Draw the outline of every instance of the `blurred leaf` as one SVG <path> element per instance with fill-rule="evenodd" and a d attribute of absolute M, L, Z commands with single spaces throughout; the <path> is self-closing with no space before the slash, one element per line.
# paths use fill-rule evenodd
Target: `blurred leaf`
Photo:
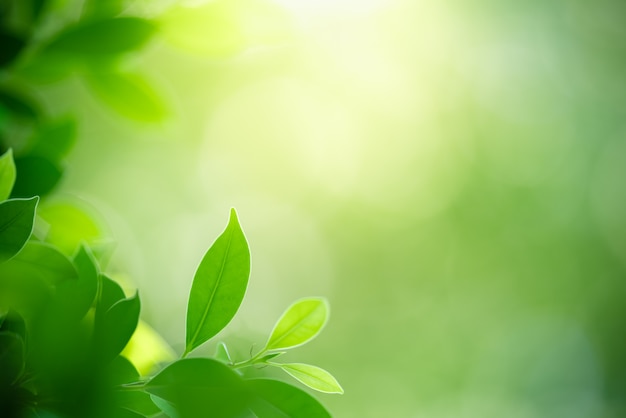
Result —
<path fill-rule="evenodd" d="M 108 361 L 118 355 L 124 348 L 130 339 L 136 328 L 139 320 L 140 308 L 140 300 L 137 292 L 133 297 L 116 302 L 103 316 L 96 333 L 96 337 L 97 349 L 104 361 Z"/>
<path fill-rule="evenodd" d="M 64 255 L 51 245 L 34 241 L 28 241 L 20 252 L 9 261 L 0 266 L 0 274 L 10 275 L 15 279 L 19 279 L 36 278 L 50 285 L 54 285 L 65 280 L 77 280 L 77 273 L 71 261 Z"/>
<path fill-rule="evenodd" d="M 62 160 L 67 154 L 73 146 L 76 138 L 76 122 L 72 117 L 59 120 L 41 125 L 35 135 L 31 140 L 33 147 L 30 152 L 31 154 L 43 157 L 51 161 L 58 162 Z"/>
<path fill-rule="evenodd" d="M 327 371 L 318 367 L 306 364 L 298 363 L 280 364 L 274 363 L 270 363 L 271 365 L 279 367 L 287 373 L 305 385 L 315 390 L 326 393 L 334 393 L 343 394 L 343 390 L 334 377 Z"/>
<path fill-rule="evenodd" d="M 215 335 L 227 325 L 236 313 L 243 299 L 246 289 L 250 272 L 250 254 L 247 242 L 239 224 L 235 210 L 231 209 L 229 222 L 225 230 L 217 239 L 204 256 L 195 274 L 190 294 L 187 313 L 186 344 L 185 353 L 188 353 Z"/>
<path fill-rule="evenodd" d="M 61 318 L 68 317 L 79 319 L 85 315 L 91 306 L 96 296 L 98 285 L 98 276 L 99 274 L 97 264 L 90 250 L 86 246 L 81 246 L 74 258 L 73 262 L 78 274 L 78 280 L 67 281 L 59 284 L 55 295 L 53 308 L 60 314 Z"/>
<path fill-rule="evenodd" d="M 0 49 L 0 67 L 4 67 L 11 63 L 19 54 L 22 50 L 26 44 L 24 39 L 14 34 L 8 32 L 1 27 L 0 28 L 0 45 L 3 45 Z"/>
<path fill-rule="evenodd" d="M 120 14 L 124 9 L 127 2 L 124 0 L 87 0 L 84 5 L 84 15 L 91 18 L 96 17 L 113 17 Z"/>
<path fill-rule="evenodd" d="M 286 383 L 279 381 L 267 379 L 253 379 L 246 382 L 247 386 L 252 390 L 257 397 L 250 407 L 257 418 L 274 418 L 279 417 L 302 418 L 331 418 L 330 414 L 326 410 L 314 397 L 303 391 Z"/>
<path fill-rule="evenodd" d="M 167 417 L 172 418 L 180 418 L 180 417 L 175 407 L 169 402 L 165 400 L 154 395 L 150 395 L 151 399 Z"/>
<path fill-rule="evenodd" d="M 104 103 L 110 107 L 122 116 L 142 122 L 156 122 L 162 120 L 167 114 L 166 106 L 163 100 L 155 91 L 152 86 L 148 83 L 139 75 L 119 72 L 96 72 L 87 74 L 87 80 L 94 94 Z"/>
<path fill-rule="evenodd" d="M 38 106 L 32 99 L 25 94 L 14 89 L 7 90 L 3 88 L 0 92 L 0 107 L 6 108 L 11 114 L 30 119 L 37 119 L 40 115 L 40 111 Z"/>
<path fill-rule="evenodd" d="M 159 408 L 155 404 L 148 393 L 137 391 L 115 390 L 115 404 L 126 409 L 145 416 L 151 416 L 159 412 Z M 137 382 L 140 377 L 138 372 L 129 360 L 121 356 L 117 356 L 111 363 L 108 368 L 110 374 L 113 386 Z"/>
<path fill-rule="evenodd" d="M 169 365 L 148 382 L 144 390 L 173 404 L 181 418 L 197 418 L 199 411 L 205 411 L 208 415 L 222 418 L 239 417 L 246 408 L 249 400 L 249 394 L 240 377 L 227 366 L 216 360 L 205 358 L 190 358 L 177 361 Z"/>
<path fill-rule="evenodd" d="M 58 201 L 52 202 L 46 201 L 38 210 L 38 214 L 50 227 L 46 236 L 46 241 L 57 247 L 66 255 L 72 255 L 76 250 L 80 243 L 84 241 L 90 244 L 95 240 L 102 236 L 99 226 L 89 213 L 87 207 L 80 202 L 66 201 Z"/>
<path fill-rule="evenodd" d="M 31 234 L 33 227 L 35 211 L 39 198 L 35 197 L 28 199 L 12 199 L 0 203 L 0 263 L 5 261 L 11 258 L 20 251 L 27 241 Z"/>
<path fill-rule="evenodd" d="M 328 304 L 326 300 L 321 298 L 306 298 L 298 301 L 291 305 L 276 323 L 267 343 L 266 350 L 280 350 L 295 347 L 304 344 L 318 335 L 328 320 Z"/>
<path fill-rule="evenodd" d="M 5 332 L 10 332 L 15 334 L 21 337 L 24 342 L 26 341 L 26 326 L 25 322 L 23 318 L 20 314 L 15 311 L 10 310 L 4 315 L 0 319 L 0 331 Z"/>
<path fill-rule="evenodd" d="M 228 365 L 233 364 L 230 354 L 226 345 L 224 342 L 219 342 L 216 349 L 215 358 L 216 359 Z"/>
<path fill-rule="evenodd" d="M 100 297 L 97 309 L 104 314 L 107 311 L 115 304 L 120 301 L 126 298 L 123 290 L 119 284 L 107 276 L 102 274 L 100 277 L 101 290 L 100 288 Z"/>
<path fill-rule="evenodd" d="M 160 364 L 173 361 L 177 357 L 173 350 L 161 336 L 144 321 L 140 320 L 136 330 L 131 339 L 125 348 L 122 354 L 130 360 L 137 368 L 142 375 L 146 375 L 152 371 Z"/>
<path fill-rule="evenodd" d="M 36 195 L 44 196 L 50 192 L 57 184 L 62 176 L 62 169 L 55 163 L 45 158 L 37 156 L 27 156 L 15 159 L 17 175 L 14 187 L 13 186 L 12 197 L 28 197 Z"/>
<path fill-rule="evenodd" d="M 0 370 L 3 370 L 0 374 L 0 390 L 3 390 L 14 383 L 22 375 L 25 366 L 24 361 L 24 346 L 22 338 L 18 335 L 11 332 L 4 331 L 0 333 Z"/>
<path fill-rule="evenodd" d="M 45 55 L 50 54 L 60 54 L 82 60 L 107 56 L 115 56 L 141 48 L 152 36 L 156 29 L 155 25 L 146 19 L 134 17 L 120 17 L 99 20 L 82 22 L 67 28 L 57 35 L 39 54 Z"/>
<path fill-rule="evenodd" d="M 199 55 L 217 58 L 232 57 L 252 47 L 264 45 L 275 45 L 284 42 L 293 36 L 293 31 L 289 14 L 283 8 L 271 1 L 263 0 L 218 0 L 196 5 L 180 5 L 170 10 L 161 17 L 161 31 L 165 39 L 179 48 Z"/>
<path fill-rule="evenodd" d="M 13 154 L 11 149 L 10 149 L 0 157 L 0 202 L 6 200 L 10 196 L 15 180 L 16 174 L 16 170 L 15 165 L 13 159 Z"/>

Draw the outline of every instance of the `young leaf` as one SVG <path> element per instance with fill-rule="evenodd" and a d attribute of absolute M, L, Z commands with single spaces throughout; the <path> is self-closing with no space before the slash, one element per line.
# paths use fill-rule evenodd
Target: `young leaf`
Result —
<path fill-rule="evenodd" d="M 247 286 L 250 270 L 250 254 L 247 242 L 239 224 L 235 210 L 232 208 L 228 225 L 204 256 L 195 274 L 190 294 L 187 313 L 186 330 L 186 344 L 185 355 L 215 335 L 227 325 L 236 313 L 243 299 Z"/>
<path fill-rule="evenodd" d="M 266 379 L 251 379 L 246 382 L 247 385 L 254 394 L 256 398 L 251 404 L 250 408 L 254 413 L 257 418 L 273 418 L 278 417 L 301 418 L 330 418 L 331 416 L 325 408 L 313 397 L 302 390 L 281 381 Z"/>
<path fill-rule="evenodd" d="M 216 360 L 205 358 L 190 358 L 180 360 L 171 364 L 160 372 L 145 385 L 144 391 L 163 399 L 173 405 L 181 418 L 197 418 L 200 411 L 204 411 L 211 416 L 223 418 L 240 417 L 247 406 L 250 397 L 243 381 L 238 374 L 222 363 Z"/>
<path fill-rule="evenodd" d="M 139 75 L 111 71 L 113 72 L 103 72 L 89 73 L 87 77 L 90 86 L 94 93 L 100 100 L 122 116 L 142 122 L 157 122 L 161 120 L 166 116 L 167 112 L 165 103 L 150 84 Z"/>
<path fill-rule="evenodd" d="M 230 354 L 226 345 L 224 342 L 219 342 L 217 346 L 215 355 L 214 357 L 218 360 L 226 364 L 233 364 Z"/>
<path fill-rule="evenodd" d="M 12 150 L 10 149 L 6 152 L 0 158 L 0 202 L 6 200 L 10 195 L 15 181 L 16 175 L 16 171 L 15 164 L 13 158 Z"/>
<path fill-rule="evenodd" d="M 325 370 L 318 367 L 306 364 L 298 363 L 281 364 L 275 363 L 268 363 L 281 368 L 287 373 L 305 385 L 315 390 L 326 393 L 334 393 L 343 394 L 343 389 L 332 375 Z"/>
<path fill-rule="evenodd" d="M 0 203 L 0 263 L 5 261 L 11 258 L 20 251 L 27 241 L 33 231 L 34 216 L 39 197 L 34 197 L 29 199 L 12 199 Z"/>
<path fill-rule="evenodd" d="M 265 351 L 281 350 L 302 345 L 314 338 L 322 329 L 326 323 L 328 318 L 328 302 L 322 298 L 307 298 L 297 301 L 288 308 L 275 325 L 266 345 Z"/>
<path fill-rule="evenodd" d="M 97 348 L 104 361 L 111 360 L 121 352 L 129 341 L 137 326 L 139 320 L 140 308 L 140 302 L 138 293 L 130 298 L 121 300 L 114 304 L 104 315 L 97 331 Z"/>

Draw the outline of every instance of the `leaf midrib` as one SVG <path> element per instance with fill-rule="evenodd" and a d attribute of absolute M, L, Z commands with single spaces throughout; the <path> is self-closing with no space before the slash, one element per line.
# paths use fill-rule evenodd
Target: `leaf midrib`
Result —
<path fill-rule="evenodd" d="M 206 319 L 211 308 L 212 303 L 218 288 L 219 288 L 226 263 L 232 240 L 233 231 L 229 230 L 227 238 L 228 240 L 220 268 L 216 283 L 212 290 L 211 295 L 201 318 L 188 347 L 186 347 L 188 351 L 193 348 L 195 342 Z"/>
<path fill-rule="evenodd" d="M 274 341 L 271 345 L 274 346 L 278 343 L 283 340 L 288 336 L 292 334 L 296 328 L 310 316 L 314 311 L 318 309 L 320 305 L 318 304 L 312 309 L 306 313 L 306 315 L 299 320 L 292 326 L 280 337 L 275 340 Z M 269 348 L 272 350 L 280 349 L 282 347 L 276 347 L 274 348 Z"/>

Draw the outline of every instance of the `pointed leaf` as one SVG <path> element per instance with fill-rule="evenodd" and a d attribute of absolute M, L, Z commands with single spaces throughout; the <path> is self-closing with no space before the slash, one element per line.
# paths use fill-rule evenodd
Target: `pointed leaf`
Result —
<path fill-rule="evenodd" d="M 224 342 L 219 342 L 217 346 L 215 355 L 214 357 L 218 360 L 228 365 L 233 364 L 230 354 L 226 345 Z"/>
<path fill-rule="evenodd" d="M 151 400 L 153 401 L 166 416 L 170 418 L 180 418 L 179 414 L 173 404 L 161 398 L 154 395 L 150 395 Z"/>
<path fill-rule="evenodd" d="M 161 120 L 166 116 L 167 112 L 165 103 L 150 84 L 145 79 L 140 76 L 135 74 L 116 72 L 102 72 L 90 73 L 87 78 L 89 85 L 97 97 L 105 104 L 122 116 L 142 122 L 157 122 Z"/>
<path fill-rule="evenodd" d="M 243 299 L 247 286 L 250 270 L 250 254 L 246 239 L 240 227 L 235 210 L 232 208 L 229 222 L 225 230 L 218 238 L 204 256 L 195 274 L 190 294 L 187 313 L 186 342 L 186 354 L 218 333 L 231 321 L 238 309 Z"/>
<path fill-rule="evenodd" d="M 11 148 L 0 157 L 0 202 L 6 200 L 10 195 L 15 181 L 16 175 L 16 171 L 15 164 L 13 158 L 13 154 Z"/>
<path fill-rule="evenodd" d="M 252 403 L 251 408 L 257 418 L 329 418 L 331 417 L 327 410 L 313 397 L 304 391 L 281 381 L 266 379 L 253 379 L 246 382 L 247 385 L 256 396 L 256 400 Z"/>
<path fill-rule="evenodd" d="M 107 276 L 105 275 L 101 275 L 100 280 L 100 299 L 98 303 L 97 310 L 104 315 L 114 304 L 126 298 L 125 294 L 123 290 L 119 284 Z"/>
<path fill-rule="evenodd" d="M 39 197 L 34 197 L 29 199 L 13 199 L 0 203 L 0 263 L 5 261 L 11 258 L 20 251 L 27 241 L 33 231 L 34 216 Z"/>
<path fill-rule="evenodd" d="M 133 297 L 119 301 L 112 306 L 104 315 L 97 331 L 97 348 L 103 360 L 107 361 L 113 358 L 122 351 L 130 339 L 136 328 L 139 320 L 140 308 L 140 302 L 138 292 Z"/>
<path fill-rule="evenodd" d="M 322 298 L 307 298 L 297 301 L 291 305 L 281 317 L 276 324 L 271 334 L 266 346 L 266 351 L 280 350 L 299 346 L 309 341 L 319 333 L 327 322 L 329 309 L 327 301 Z"/>
<path fill-rule="evenodd" d="M 334 393 L 343 394 L 343 389 L 332 375 L 325 370 L 315 366 L 299 363 L 282 364 L 274 363 L 268 363 L 281 368 L 287 373 L 305 385 L 315 390 L 326 393 Z"/>

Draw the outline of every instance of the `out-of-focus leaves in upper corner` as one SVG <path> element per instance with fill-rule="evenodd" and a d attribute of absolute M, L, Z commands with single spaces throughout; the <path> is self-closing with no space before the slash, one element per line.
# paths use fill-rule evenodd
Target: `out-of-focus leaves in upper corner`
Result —
<path fill-rule="evenodd" d="M 216 0 L 197 6 L 187 6 L 181 5 L 172 9 L 161 18 L 160 26 L 163 37 L 173 45 L 188 52 L 213 58 L 224 58 L 233 56 L 253 47 L 278 45 L 287 41 L 293 36 L 291 21 L 286 11 L 276 4 L 267 0 Z"/>
<path fill-rule="evenodd" d="M 105 104 L 120 115 L 141 122 L 157 122 L 163 120 L 168 112 L 165 102 L 155 90 L 152 85 L 141 76 L 136 74 L 122 72 L 111 69 L 111 71 L 96 71 L 88 73 L 86 79 L 93 93 Z"/>
<path fill-rule="evenodd" d="M 142 48 L 151 38 L 157 29 L 154 23 L 146 19 L 135 17 L 118 17 L 82 21 L 63 30 L 22 63 L 17 70 L 24 76 L 34 81 L 45 82 L 55 81 L 68 75 L 74 71 L 101 67 L 117 60 L 124 55 Z"/>

